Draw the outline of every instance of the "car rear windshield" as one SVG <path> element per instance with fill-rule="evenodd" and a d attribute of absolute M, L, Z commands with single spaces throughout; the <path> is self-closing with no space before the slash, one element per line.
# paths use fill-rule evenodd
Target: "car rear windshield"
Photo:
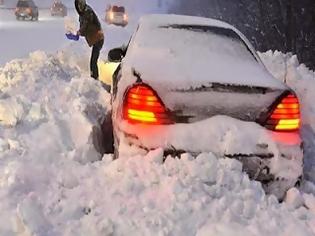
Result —
<path fill-rule="evenodd" d="M 63 7 L 63 4 L 59 2 L 55 2 L 54 5 L 54 7 Z"/>
<path fill-rule="evenodd" d="M 230 41 L 233 41 L 234 43 L 238 43 L 240 47 L 238 48 L 246 48 L 247 52 L 251 54 L 254 59 L 256 60 L 256 58 L 252 52 L 248 47 L 247 45 L 237 33 L 231 29 L 213 26 L 199 25 L 187 25 L 171 24 L 173 25 L 161 26 L 160 27 L 160 28 L 169 29 L 173 29 L 186 30 L 191 32 L 200 33 L 206 33 L 210 35 L 214 35 L 223 38 L 222 43 Z"/>
<path fill-rule="evenodd" d="M 113 6 L 112 9 L 112 11 L 116 12 L 120 12 L 124 13 L 125 12 L 125 8 L 123 7 Z"/>
<path fill-rule="evenodd" d="M 17 3 L 17 7 L 30 7 L 31 5 L 29 1 L 20 1 Z"/>

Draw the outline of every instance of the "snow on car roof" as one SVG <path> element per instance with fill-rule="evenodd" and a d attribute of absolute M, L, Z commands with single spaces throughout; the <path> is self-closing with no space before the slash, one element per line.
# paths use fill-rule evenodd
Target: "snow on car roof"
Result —
<path fill-rule="evenodd" d="M 235 28 L 231 25 L 222 21 L 213 19 L 212 18 L 208 18 L 193 16 L 176 15 L 170 14 L 153 14 L 149 15 L 142 16 L 139 22 L 142 28 L 147 26 L 151 27 L 155 27 L 159 25 L 172 24 L 186 24 L 205 25 L 209 25 L 214 26 L 231 29 L 235 30 Z"/>
<path fill-rule="evenodd" d="M 140 73 L 143 80 L 153 86 L 166 83 L 170 89 L 184 89 L 194 87 L 206 86 L 214 82 L 217 83 L 245 85 L 278 89 L 285 89 L 285 86 L 280 82 L 274 79 L 260 63 L 261 63 L 251 46 L 234 27 L 226 23 L 216 20 L 198 17 L 171 15 L 149 15 L 141 18 L 138 30 L 130 43 L 124 63 L 125 67 L 133 68 Z"/>

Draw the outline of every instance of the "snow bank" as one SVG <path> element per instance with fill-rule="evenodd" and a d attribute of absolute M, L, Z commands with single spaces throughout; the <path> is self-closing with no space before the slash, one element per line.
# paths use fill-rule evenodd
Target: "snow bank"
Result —
<path fill-rule="evenodd" d="M 315 137 L 315 98 L 315 72 L 307 68 L 304 64 L 300 64 L 296 56 L 289 53 L 285 54 L 277 51 L 275 52 L 269 51 L 260 55 L 270 72 L 278 79 L 287 83 L 297 94 L 301 103 L 302 123 L 302 133 L 305 151 L 305 165 L 306 177 L 314 183 L 315 183 L 315 145 L 314 141 Z"/>
<path fill-rule="evenodd" d="M 247 176 L 241 172 L 242 167 L 238 161 L 219 159 L 211 154 L 202 154 L 195 159 L 186 153 L 181 160 L 169 158 L 162 164 L 162 151 L 158 150 L 145 156 L 140 156 L 112 161 L 110 156 L 105 156 L 103 161 L 85 165 L 75 162 L 65 156 L 55 160 L 51 159 L 50 166 L 42 161 L 22 160 L 12 160 L 5 170 L 6 175 L 1 181 L 1 195 L 3 199 L 7 199 L 1 206 L 1 211 L 6 220 L 2 221 L 0 232 L 4 235 L 14 235 L 18 233 L 30 232 L 34 235 L 68 235 L 225 235 L 254 235 L 314 235 L 311 228 L 315 216 L 302 205 L 296 208 L 285 204 L 279 204 L 274 196 L 266 197 L 259 183 L 250 181 Z"/>
<path fill-rule="evenodd" d="M 80 63 L 75 57 L 71 60 L 70 56 L 62 51 L 55 55 L 51 55 L 38 51 L 31 54 L 29 58 L 24 60 L 15 60 L 0 68 L 0 137 L 4 140 L 17 140 L 20 145 L 19 149 L 21 153 L 25 153 L 26 156 L 30 155 L 34 158 L 42 158 L 42 156 L 57 156 L 64 152 L 73 152 L 73 158 L 81 161 L 94 160 L 98 160 L 100 157 L 91 145 L 96 140 L 94 135 L 100 135 L 100 124 L 108 108 L 109 100 L 109 95 L 103 91 L 100 83 L 86 78 L 79 78 L 88 72 L 81 70 Z"/>
<path fill-rule="evenodd" d="M 140 155 L 113 160 L 111 155 L 105 155 L 101 161 L 91 139 L 92 132 L 109 108 L 109 96 L 102 88 L 100 83 L 88 78 L 86 68 L 82 58 L 75 57 L 65 50 L 54 55 L 50 55 L 43 52 L 35 52 L 28 59 L 12 61 L 0 70 L 0 101 L 3 121 L 0 125 L 0 192 L 1 206 L 0 235 L 186 235 L 315 235 L 315 217 L 314 202 L 315 186 L 310 182 L 306 182 L 302 192 L 294 189 L 289 192 L 285 203 L 279 204 L 274 196 L 265 196 L 260 183 L 252 181 L 243 173 L 241 164 L 237 160 L 223 159 L 211 153 L 203 153 L 195 159 L 188 154 L 184 154 L 181 159 L 167 158 L 164 164 L 161 148 L 144 156 Z"/>

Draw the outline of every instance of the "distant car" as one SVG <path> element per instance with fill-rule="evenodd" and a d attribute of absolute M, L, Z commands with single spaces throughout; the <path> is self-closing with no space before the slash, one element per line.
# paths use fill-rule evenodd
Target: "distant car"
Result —
<path fill-rule="evenodd" d="M 63 17 L 67 16 L 67 8 L 63 3 L 59 1 L 55 1 L 52 6 L 51 9 L 51 16 L 58 16 Z"/>
<path fill-rule="evenodd" d="M 249 42 L 239 31 L 227 23 L 207 18 L 185 16 L 151 15 L 142 18 L 127 47 L 112 49 L 108 55 L 109 61 L 115 62 L 122 61 L 113 76 L 112 87 L 112 116 L 114 155 L 116 159 L 126 147 L 147 152 L 156 148 L 164 148 L 165 155 L 185 153 L 215 152 L 225 142 L 229 141 L 229 145 L 221 147 L 218 155 L 240 160 L 251 178 L 261 181 L 266 191 L 282 198 L 287 189 L 300 183 L 303 166 L 303 150 L 299 131 L 300 127 L 300 108 L 298 99 L 293 90 L 270 74 Z M 263 141 L 261 136 L 251 133 L 251 129 L 264 133 L 268 139 Z M 225 131 L 225 136 L 215 140 L 225 127 L 232 127 Z M 243 125 L 249 129 L 237 128 Z M 233 126 L 228 122 L 238 122 Z M 215 126 L 208 126 L 216 122 Z M 242 143 L 245 139 L 247 144 Z"/>
<path fill-rule="evenodd" d="M 17 20 L 30 20 L 37 21 L 39 16 L 39 13 L 38 8 L 35 4 L 33 0 L 19 0 L 17 3 L 17 5 L 15 11 L 15 15 Z"/>
<path fill-rule="evenodd" d="M 125 26 L 128 24 L 128 17 L 124 7 L 122 6 L 115 6 L 117 5 L 110 6 L 110 5 L 106 8 L 105 17 L 105 21 L 106 23 L 124 27 Z"/>

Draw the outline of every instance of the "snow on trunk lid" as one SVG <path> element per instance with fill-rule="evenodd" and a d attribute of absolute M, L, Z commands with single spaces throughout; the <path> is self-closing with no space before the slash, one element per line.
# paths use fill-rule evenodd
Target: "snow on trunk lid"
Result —
<path fill-rule="evenodd" d="M 224 115 L 246 121 L 258 121 L 262 114 L 268 112 L 268 109 L 276 99 L 280 96 L 283 91 L 281 90 L 274 90 L 258 87 L 254 87 L 234 85 L 220 84 L 215 83 L 207 87 L 204 86 L 196 89 L 180 90 L 174 90 L 164 94 L 163 101 L 168 108 L 173 111 L 174 117 L 177 123 L 191 123 L 212 117 L 218 115 Z"/>

